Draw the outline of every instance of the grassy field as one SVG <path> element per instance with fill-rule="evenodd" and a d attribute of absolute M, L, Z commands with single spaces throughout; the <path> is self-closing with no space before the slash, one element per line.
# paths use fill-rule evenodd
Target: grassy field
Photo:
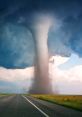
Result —
<path fill-rule="evenodd" d="M 0 97 L 7 96 L 15 95 L 16 94 L 11 94 L 7 93 L 9 94 L 5 93 L 0 93 Z"/>
<path fill-rule="evenodd" d="M 48 101 L 54 103 L 58 104 L 69 107 L 75 109 L 82 111 L 82 96 L 78 96 L 77 94 L 77 96 L 75 95 L 71 96 L 73 95 L 66 95 L 68 96 L 64 95 L 31 95 L 34 97 L 39 99 Z"/>
<path fill-rule="evenodd" d="M 0 93 L 0 96 L 5 96 L 10 94 L 4 94 L 6 93 L 2 94 L 4 93 Z"/>

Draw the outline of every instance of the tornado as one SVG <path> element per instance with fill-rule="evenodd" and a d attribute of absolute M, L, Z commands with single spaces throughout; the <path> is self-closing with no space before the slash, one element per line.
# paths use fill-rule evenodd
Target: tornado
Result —
<path fill-rule="evenodd" d="M 43 15 L 39 15 L 41 16 L 36 17 L 34 21 L 34 24 L 31 25 L 31 31 L 35 44 L 35 53 L 36 51 L 35 60 L 35 74 L 34 81 L 30 90 L 29 89 L 29 93 L 36 94 L 52 94 L 52 90 L 51 83 L 49 77 L 49 62 L 48 57 L 49 59 L 48 50 L 48 46 L 47 42 L 48 38 L 48 33 L 50 28 L 52 24 L 52 18 L 48 16 Z"/>

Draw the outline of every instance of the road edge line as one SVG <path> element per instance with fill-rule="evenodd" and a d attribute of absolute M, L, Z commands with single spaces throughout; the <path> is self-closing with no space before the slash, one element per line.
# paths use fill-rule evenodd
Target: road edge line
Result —
<path fill-rule="evenodd" d="M 46 117 L 49 117 L 49 115 L 48 115 L 38 107 L 26 97 L 22 95 L 23 98 L 27 101 L 33 106 Z"/>

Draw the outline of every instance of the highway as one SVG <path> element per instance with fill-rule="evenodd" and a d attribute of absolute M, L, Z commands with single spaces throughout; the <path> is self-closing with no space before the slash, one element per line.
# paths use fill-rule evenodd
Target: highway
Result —
<path fill-rule="evenodd" d="M 0 96 L 0 117 L 82 117 L 82 112 L 67 108 L 68 107 L 64 107 L 56 104 L 51 104 L 53 103 L 48 102 L 33 98 L 33 97 L 21 95 L 9 95 L 7 96 Z"/>

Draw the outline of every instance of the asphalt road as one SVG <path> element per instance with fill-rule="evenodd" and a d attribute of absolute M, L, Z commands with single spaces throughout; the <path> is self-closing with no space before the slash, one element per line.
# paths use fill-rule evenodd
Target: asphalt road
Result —
<path fill-rule="evenodd" d="M 61 106 L 54 104 L 48 102 L 33 98 L 34 97 L 19 95 L 11 95 L 9 96 L 1 96 L 0 99 L 0 117 L 82 117 L 82 112 L 71 109 Z"/>

